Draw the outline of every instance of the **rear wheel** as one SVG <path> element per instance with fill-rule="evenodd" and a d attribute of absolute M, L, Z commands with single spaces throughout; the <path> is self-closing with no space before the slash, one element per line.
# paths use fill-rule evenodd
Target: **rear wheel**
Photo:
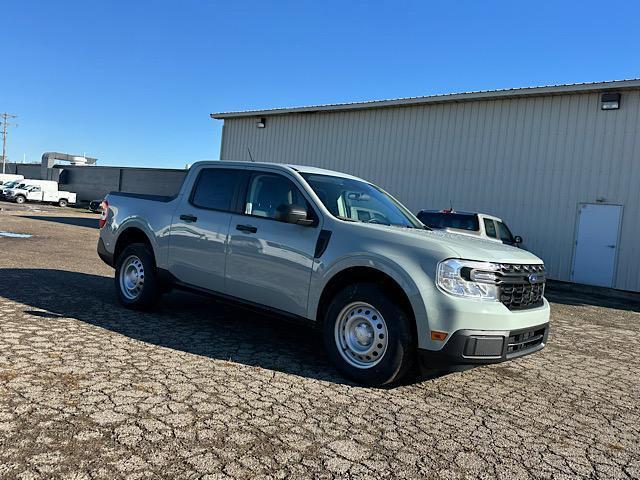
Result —
<path fill-rule="evenodd" d="M 115 279 L 115 285 L 118 298 L 121 304 L 128 308 L 142 310 L 148 309 L 154 306 L 162 295 L 157 275 L 152 250 L 144 243 L 135 243 L 126 247 L 119 256 L 116 264 Z"/>
<path fill-rule="evenodd" d="M 58 201 L 58 205 L 61 207 L 66 207 L 68 205 L 68 201 L 65 199 L 61 199 Z"/>
<path fill-rule="evenodd" d="M 18 204 L 24 204 L 26 200 L 25 196 L 19 195 L 17 197 L 16 195 L 15 202 Z"/>
<path fill-rule="evenodd" d="M 346 376 L 364 385 L 379 386 L 393 383 L 401 379 L 413 362 L 414 352 L 410 324 L 410 316 L 389 296 L 377 284 L 359 283 L 347 287 L 338 293 L 327 308 L 323 324 L 325 348 L 332 363 Z"/>

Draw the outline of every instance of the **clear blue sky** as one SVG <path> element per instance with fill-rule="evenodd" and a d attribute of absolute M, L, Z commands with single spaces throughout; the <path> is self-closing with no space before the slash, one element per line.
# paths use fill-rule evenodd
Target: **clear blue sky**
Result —
<path fill-rule="evenodd" d="M 3 44 L 0 80 L 0 110 L 19 115 L 19 127 L 10 131 L 9 157 L 16 160 L 38 161 L 43 151 L 84 152 L 109 165 L 180 167 L 196 160 L 218 158 L 222 122 L 209 119 L 210 112 L 414 96 L 463 91 L 630 78 L 640 77 L 640 5 L 636 2 L 589 2 L 395 1 L 377 2 L 300 0 L 287 2 L 187 0 L 161 1 L 54 1 L 6 0 L 0 7 Z"/>

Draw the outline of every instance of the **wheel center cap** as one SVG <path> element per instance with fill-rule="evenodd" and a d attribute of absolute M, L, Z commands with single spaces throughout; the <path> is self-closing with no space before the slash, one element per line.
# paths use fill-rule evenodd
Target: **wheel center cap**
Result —
<path fill-rule="evenodd" d="M 368 345 L 372 342 L 373 334 L 373 329 L 368 323 L 362 322 L 356 327 L 355 332 L 356 339 L 359 344 L 364 345 Z"/>

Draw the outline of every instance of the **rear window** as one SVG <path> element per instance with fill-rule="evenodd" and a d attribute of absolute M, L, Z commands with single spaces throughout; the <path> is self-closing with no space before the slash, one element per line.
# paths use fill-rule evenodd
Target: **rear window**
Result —
<path fill-rule="evenodd" d="M 203 169 L 198 178 L 196 186 L 192 194 L 191 203 L 197 207 L 217 210 L 230 211 L 235 191 L 240 179 L 240 172 L 236 170 L 223 169 L 219 168 Z"/>
<path fill-rule="evenodd" d="M 471 231 L 479 231 L 479 223 L 476 215 L 472 214 L 449 213 L 437 212 L 430 212 L 422 211 L 417 215 L 420 221 L 429 227 L 436 229 L 452 228 Z"/>

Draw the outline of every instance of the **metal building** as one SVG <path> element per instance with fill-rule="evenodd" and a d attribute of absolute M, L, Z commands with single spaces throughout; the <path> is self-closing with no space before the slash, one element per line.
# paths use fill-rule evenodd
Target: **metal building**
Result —
<path fill-rule="evenodd" d="M 344 104 L 211 114 L 212 118 L 224 120 L 220 159 L 249 160 L 249 148 L 254 160 L 319 166 L 355 174 L 382 186 L 413 210 L 449 208 L 494 214 L 506 220 L 514 233 L 523 236 L 527 248 L 544 259 L 550 278 L 640 291 L 640 79 L 608 82 L 477 92 Z"/>

